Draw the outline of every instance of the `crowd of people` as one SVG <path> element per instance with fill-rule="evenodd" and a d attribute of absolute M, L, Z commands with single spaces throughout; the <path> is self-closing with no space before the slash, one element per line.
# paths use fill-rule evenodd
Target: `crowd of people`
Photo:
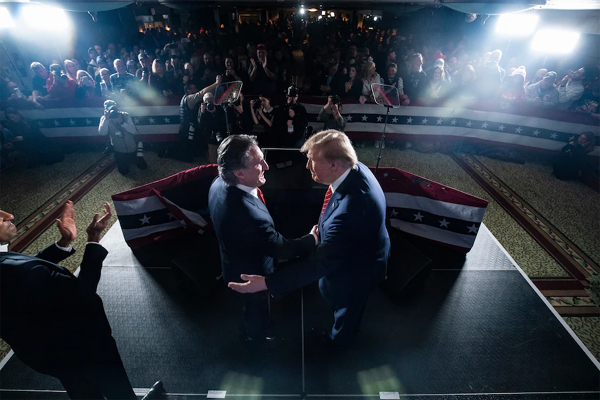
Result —
<path fill-rule="evenodd" d="M 196 111 L 188 104 L 187 110 L 198 114 L 199 121 L 191 128 L 182 125 L 180 136 L 189 136 L 189 129 L 205 130 L 196 137 L 207 137 L 210 161 L 216 161 L 216 147 L 227 134 L 254 133 L 262 146 L 300 147 L 308 129 L 306 111 L 300 103 L 299 96 L 323 96 L 328 98 L 319 118 L 327 128 L 344 129 L 345 123 L 341 113 L 344 103 L 366 103 L 375 101 L 371 84 L 384 84 L 397 88 L 401 105 L 438 105 L 450 100 L 464 107 L 483 102 L 496 104 L 499 109 L 556 109 L 588 114 L 599 119 L 600 80 L 594 67 L 584 66 L 559 73 L 541 68 L 532 73 L 523 65 L 525 61 L 514 57 L 504 60 L 500 49 L 480 54 L 464 41 L 432 42 L 428 38 L 399 32 L 395 29 L 354 29 L 339 21 L 328 28 L 314 23 L 301 27 L 292 19 L 281 18 L 273 24 L 241 24 L 237 33 L 226 28 L 189 33 L 152 29 L 132 41 L 130 47 L 120 43 L 95 44 L 87 49 L 87 56 L 75 53 L 66 60 L 53 60 L 46 66 L 36 61 L 30 64 L 33 75 L 31 94 L 23 91 L 8 79 L 4 80 L 1 100 L 14 107 L 43 107 L 90 98 L 142 100 L 146 102 L 163 102 L 170 97 L 190 101 L 190 96 L 216 83 L 243 81 L 243 93 L 253 98 L 228 107 L 226 119 L 220 108 L 205 108 L 211 103 L 209 98 L 191 102 L 200 107 Z M 271 104 L 284 93 L 288 100 L 278 104 Z M 8 138 L 4 134 L 3 143 L 13 147 Z M 294 49 L 303 50 L 294 56 Z M 183 158 L 190 159 L 189 151 Z"/>

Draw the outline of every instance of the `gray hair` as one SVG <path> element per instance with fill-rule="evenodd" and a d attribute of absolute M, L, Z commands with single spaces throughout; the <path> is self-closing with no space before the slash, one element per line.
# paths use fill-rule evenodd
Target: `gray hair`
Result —
<path fill-rule="evenodd" d="M 254 146 L 258 147 L 258 143 L 255 136 L 245 135 L 231 135 L 222 141 L 217 150 L 217 159 L 219 175 L 228 186 L 233 186 L 237 184 L 237 178 L 234 172 L 240 169 L 247 168 L 250 157 L 250 152 Z"/>
<path fill-rule="evenodd" d="M 38 68 L 40 67 L 45 68 L 40 62 L 32 62 L 30 66 L 30 69 L 33 71 Z"/>

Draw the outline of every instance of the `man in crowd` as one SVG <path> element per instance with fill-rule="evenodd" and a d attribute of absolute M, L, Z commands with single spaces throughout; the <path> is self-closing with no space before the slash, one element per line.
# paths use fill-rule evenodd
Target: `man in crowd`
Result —
<path fill-rule="evenodd" d="M 423 56 L 419 53 L 414 53 L 409 60 L 409 70 L 406 75 L 402 77 L 404 85 L 404 92 L 412 102 L 418 99 L 421 95 L 427 82 L 427 75 L 423 69 Z"/>
<path fill-rule="evenodd" d="M 295 86 L 290 86 L 287 91 L 286 103 L 277 110 L 274 118 L 275 128 L 277 139 L 281 146 L 285 148 L 299 148 L 303 145 L 305 131 L 308 125 L 308 119 L 307 112 L 304 106 L 298 102 L 300 90 Z"/>
<path fill-rule="evenodd" d="M 114 59 L 114 65 L 116 72 L 110 76 L 110 81 L 112 88 L 112 90 L 116 93 L 131 95 L 137 94 L 134 85 L 136 81 L 135 76 L 128 72 L 127 71 L 125 62 L 120 59 Z"/>
<path fill-rule="evenodd" d="M 573 71 L 568 74 L 559 82 L 556 85 L 559 95 L 559 108 L 566 110 L 570 109 L 575 101 L 579 100 L 582 96 L 585 90 L 582 82 L 585 78 L 585 68 L 582 67 L 577 70 Z"/>
<path fill-rule="evenodd" d="M 37 62 L 33 62 L 29 68 L 34 72 L 35 75 L 32 80 L 32 88 L 33 86 L 32 96 L 31 100 L 39 105 L 38 100 L 44 100 L 48 94 L 48 90 L 46 85 L 49 75 L 47 70 L 41 63 Z"/>
<path fill-rule="evenodd" d="M 65 101 L 73 100 L 75 97 L 75 93 L 77 88 L 77 84 L 74 79 L 69 78 L 62 70 L 61 66 L 57 64 L 51 64 L 50 69 L 51 73 L 46 83 L 48 94 L 51 98 L 58 100 Z"/>
<path fill-rule="evenodd" d="M 91 76 L 95 76 L 97 72 L 98 68 L 98 65 L 96 61 L 97 55 L 96 50 L 92 47 L 91 46 L 88 50 L 88 58 L 89 58 L 87 62 L 87 71 L 90 75 Z"/>
<path fill-rule="evenodd" d="M 527 86 L 526 91 L 526 103 L 534 107 L 548 109 L 556 108 L 559 103 L 559 93 L 554 85 L 556 78 L 556 72 L 550 70 L 541 81 L 535 84 Z"/>
<path fill-rule="evenodd" d="M 253 274 L 268 275 L 274 272 L 274 258 L 291 259 L 313 250 L 317 241 L 316 226 L 309 234 L 295 240 L 288 240 L 275 230 L 274 222 L 270 215 L 259 187 L 266 183 L 265 173 L 269 168 L 255 138 L 247 135 L 231 135 L 222 142 L 218 149 L 218 162 L 219 176 L 212 184 L 209 193 L 209 208 L 215 231 L 219 242 L 224 280 L 228 282 L 241 282 L 240 274 Z M 237 295 L 242 311 L 242 341 L 262 346 L 269 346 L 274 343 L 273 338 L 267 336 L 270 315 L 269 296 L 266 290 L 258 293 Z"/>
<path fill-rule="evenodd" d="M 348 345 L 354 337 L 361 321 L 369 290 L 384 279 L 390 250 L 390 241 L 385 225 L 386 202 L 384 194 L 376 178 L 366 166 L 358 161 L 350 140 L 344 133 L 332 129 L 318 133 L 308 139 L 300 151 L 307 152 L 308 162 L 306 168 L 310 170 L 313 180 L 329 186 L 318 222 L 319 242 L 316 253 L 308 259 L 266 276 L 244 274 L 240 276 L 246 283 L 239 283 L 237 279 L 230 279 L 229 287 L 241 293 L 269 293 L 276 298 L 317 280 L 322 296 L 334 307 L 334 325 L 322 338 L 327 345 L 336 348 Z"/>
<path fill-rule="evenodd" d="M 272 94 L 276 92 L 277 71 L 275 63 L 268 61 L 267 56 L 267 49 L 265 45 L 261 44 L 257 46 L 257 59 L 251 58 L 251 65 L 249 71 L 249 79 L 252 84 L 253 93 L 257 94 L 261 93 L 268 94 Z"/>
<path fill-rule="evenodd" d="M 34 257 L 10 251 L 0 253 L 0 335 L 11 347 L 17 356 L 26 364 L 37 371 L 58 378 L 72 399 L 137 399 L 125 370 L 100 298 L 96 293 L 101 274 L 102 263 L 108 252 L 99 242 L 101 233 L 105 230 L 111 217 L 110 204 L 105 203 L 103 217 L 95 214 L 86 230 L 88 237 L 79 276 L 75 277 L 71 272 L 57 263 L 74 253 L 71 244 L 77 236 L 73 203 L 68 200 L 57 223 L 61 238 Z M 17 230 L 12 221 L 14 217 L 6 212 L 0 210 L 0 243 L 6 243 L 16 236 Z M 165 392 L 160 380 L 143 399 L 157 398 Z"/>

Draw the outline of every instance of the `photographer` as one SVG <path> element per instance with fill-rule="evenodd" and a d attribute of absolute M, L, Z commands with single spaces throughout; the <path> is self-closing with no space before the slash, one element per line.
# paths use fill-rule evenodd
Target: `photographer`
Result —
<path fill-rule="evenodd" d="M 258 140 L 261 147 L 276 147 L 279 145 L 273 134 L 274 108 L 271 106 L 269 97 L 266 95 L 260 95 L 258 100 L 250 100 L 251 114 L 254 125 L 251 132 L 258 137 Z"/>
<path fill-rule="evenodd" d="M 287 101 L 285 105 L 280 108 L 275 117 L 276 127 L 275 131 L 277 134 L 281 147 L 288 148 L 297 148 L 301 147 L 304 141 L 304 136 L 308 123 L 307 113 L 305 107 L 298 103 L 299 93 L 299 89 L 295 86 L 290 86 L 287 91 Z"/>
<path fill-rule="evenodd" d="M 200 134 L 208 141 L 208 151 L 207 160 L 208 164 L 217 162 L 217 149 L 222 140 L 227 136 L 224 111 L 222 107 L 218 107 L 214 102 L 214 96 L 212 92 L 208 92 L 203 95 L 203 101 L 200 106 L 200 112 L 198 115 L 198 123 Z"/>
<path fill-rule="evenodd" d="M 328 96 L 328 101 L 326 105 L 321 109 L 318 116 L 318 120 L 324 123 L 323 130 L 333 129 L 338 130 L 343 132 L 345 128 L 346 124 L 346 120 L 341 114 L 342 109 L 342 105 L 340 97 L 336 95 Z"/>
<path fill-rule="evenodd" d="M 245 112 L 243 104 L 244 97 L 240 92 L 238 99 L 235 101 L 229 101 L 227 109 L 227 121 L 229 125 L 229 134 L 234 135 L 243 134 L 247 134 L 252 131 L 252 126 L 251 122 L 247 112 Z"/>
<path fill-rule="evenodd" d="M 110 143 L 116 160 L 119 172 L 123 175 L 129 174 L 129 167 L 133 163 L 141 170 L 147 169 L 147 164 L 143 157 L 143 143 L 136 138 L 138 132 L 130 115 L 125 112 L 119 111 L 115 102 L 111 100 L 106 100 L 104 114 L 101 118 L 98 130 L 100 135 L 108 135 L 110 139 Z"/>
<path fill-rule="evenodd" d="M 72 100 L 75 98 L 75 94 L 77 87 L 77 83 L 66 75 L 59 64 L 52 64 L 50 67 L 51 74 L 48 78 L 46 83 L 49 96 L 58 100 Z"/>
<path fill-rule="evenodd" d="M 182 98 L 180 102 L 179 115 L 180 115 L 179 142 L 174 146 L 169 146 L 163 153 L 159 153 L 160 156 L 167 156 L 179 159 L 188 162 L 192 162 L 195 156 L 206 150 L 206 141 L 204 136 L 200 134 L 199 130 L 198 119 L 199 111 L 205 94 L 213 91 L 222 82 L 219 75 L 214 83 L 199 91 L 194 83 L 187 83 L 185 86 L 186 93 Z"/>

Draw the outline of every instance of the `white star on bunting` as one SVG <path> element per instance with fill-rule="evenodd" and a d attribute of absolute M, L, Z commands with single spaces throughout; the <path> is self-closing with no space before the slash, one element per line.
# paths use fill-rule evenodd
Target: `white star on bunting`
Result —
<path fill-rule="evenodd" d="M 169 219 L 175 219 L 175 217 L 170 211 L 167 215 L 169 216 Z"/>
<path fill-rule="evenodd" d="M 574 140 L 575 136 L 574 135 L 570 137 L 569 136 L 569 141 L 570 141 Z"/>
<path fill-rule="evenodd" d="M 139 124 L 140 120 L 139 118 L 135 117 L 134 119 L 134 123 L 137 124 Z"/>
<path fill-rule="evenodd" d="M 539 136 L 539 132 L 540 134 L 539 130 L 536 129 L 533 133 L 533 136 Z"/>
<path fill-rule="evenodd" d="M 60 124 L 58 120 L 54 120 L 54 124 L 56 127 L 60 126 Z"/>
<path fill-rule="evenodd" d="M 473 226 L 467 227 L 469 231 L 467 232 L 470 233 L 477 233 L 478 229 L 478 228 L 475 224 L 471 225 Z"/>
<path fill-rule="evenodd" d="M 523 128 L 519 127 L 515 129 L 515 133 L 520 134 L 522 130 L 522 129 Z"/>
<path fill-rule="evenodd" d="M 421 212 L 416 213 L 418 214 L 413 214 L 415 218 L 415 221 L 419 221 L 423 222 L 422 220 L 424 216 L 419 213 Z"/>
<path fill-rule="evenodd" d="M 408 125 L 409 124 L 412 124 L 413 119 L 411 118 L 413 117 L 409 117 L 407 120 Z"/>
<path fill-rule="evenodd" d="M 449 222 L 446 221 L 445 218 L 443 220 L 439 221 L 440 225 L 440 227 L 448 228 Z"/>
<path fill-rule="evenodd" d="M 451 125 L 456 125 L 457 121 L 458 120 L 454 119 L 451 121 Z"/>
<path fill-rule="evenodd" d="M 395 209 L 392 209 L 391 214 L 390 212 L 391 217 L 395 217 L 399 214 L 398 213 Z"/>
<path fill-rule="evenodd" d="M 347 122 L 351 122 L 352 120 L 352 115 L 348 115 L 346 118 Z"/>
<path fill-rule="evenodd" d="M 482 128 L 485 129 L 488 127 L 488 123 L 486 122 L 485 121 L 482 125 Z"/>
<path fill-rule="evenodd" d="M 392 120 L 393 123 L 397 123 L 398 119 L 397 117 L 394 117 Z"/>
<path fill-rule="evenodd" d="M 362 119 L 363 122 L 366 122 L 368 119 L 369 118 L 365 115 L 363 115 L 361 119 Z"/>
<path fill-rule="evenodd" d="M 170 119 L 167 117 L 166 117 L 163 119 L 165 123 L 170 123 Z"/>
<path fill-rule="evenodd" d="M 377 118 L 377 122 L 381 122 L 383 119 L 383 117 L 382 116 L 378 116 Z"/>
<path fill-rule="evenodd" d="M 148 217 L 144 214 L 143 218 L 138 220 L 142 222 L 141 223 L 142 225 L 147 224 L 149 224 L 149 221 L 151 217 Z"/>
<path fill-rule="evenodd" d="M 468 121 L 466 125 L 467 127 L 471 127 L 472 125 L 472 121 Z"/>
<path fill-rule="evenodd" d="M 504 125 L 500 125 L 498 128 L 499 131 L 504 131 L 505 127 Z"/>
<path fill-rule="evenodd" d="M 44 127 L 44 126 L 43 122 L 39 121 L 38 122 L 38 126 L 40 127 Z"/>
<path fill-rule="evenodd" d="M 154 124 L 155 122 L 154 118 L 149 118 L 149 122 L 150 124 Z"/>
<path fill-rule="evenodd" d="M 441 125 L 443 121 L 440 117 L 439 119 L 438 119 L 436 124 L 439 125 Z"/>
<path fill-rule="evenodd" d="M 427 120 L 428 122 L 427 118 L 425 118 L 422 120 L 422 124 L 427 124 Z"/>
<path fill-rule="evenodd" d="M 86 124 L 87 125 L 91 125 L 92 121 L 88 119 L 85 120 Z"/>
<path fill-rule="evenodd" d="M 70 120 L 69 121 L 70 125 L 73 126 L 74 126 L 76 122 L 72 119 Z"/>
<path fill-rule="evenodd" d="M 555 131 L 550 137 L 552 139 L 556 139 L 558 135 L 557 134 Z"/>

